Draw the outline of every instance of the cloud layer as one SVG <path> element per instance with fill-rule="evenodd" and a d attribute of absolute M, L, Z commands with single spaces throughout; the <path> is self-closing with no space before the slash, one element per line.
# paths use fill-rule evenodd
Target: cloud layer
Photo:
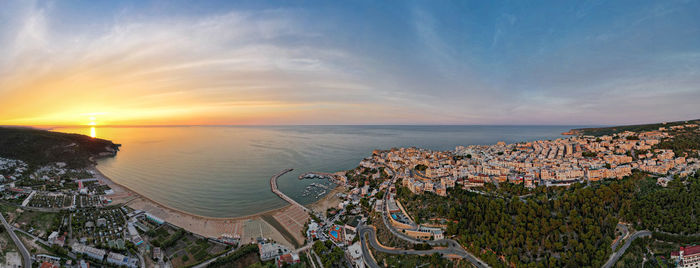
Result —
<path fill-rule="evenodd" d="M 488 6 L 486 16 L 469 6 L 432 7 L 413 3 L 400 8 L 373 6 L 377 11 L 350 13 L 343 7 L 293 6 L 233 7 L 215 11 L 157 15 L 125 7 L 100 10 L 95 18 L 66 20 L 67 12 L 57 3 L 12 2 L 0 15 L 4 25 L 0 27 L 0 62 L 0 124 L 27 124 L 36 125 L 85 124 L 92 115 L 102 124 L 598 124 L 649 122 L 700 117 L 697 101 L 700 97 L 700 24 L 691 15 L 696 6 L 646 4 L 622 17 L 593 15 L 597 7 L 553 7 L 562 13 L 551 22 L 540 21 L 537 16 L 550 11 Z"/>

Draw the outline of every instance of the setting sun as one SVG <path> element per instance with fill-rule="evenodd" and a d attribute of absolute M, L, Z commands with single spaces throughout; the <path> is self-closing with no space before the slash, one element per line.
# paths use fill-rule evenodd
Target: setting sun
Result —
<path fill-rule="evenodd" d="M 271 267 L 405 267 L 423 264 L 432 267 L 590 267 L 691 266 L 700 260 L 700 239 L 685 239 L 700 231 L 700 175 L 700 0 L 652 1 L 425 1 L 181 1 L 146 0 L 104 1 L 0 0 L 0 224 L 0 268 L 75 265 L 126 267 Z"/>

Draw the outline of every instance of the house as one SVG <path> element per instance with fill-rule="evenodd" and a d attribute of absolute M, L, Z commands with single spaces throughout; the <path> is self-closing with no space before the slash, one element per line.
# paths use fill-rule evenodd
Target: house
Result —
<path fill-rule="evenodd" d="M 673 180 L 673 178 L 672 176 L 668 176 L 666 177 L 661 177 L 657 179 L 657 185 L 664 187 L 667 187 L 668 183 L 672 180 Z"/>
<path fill-rule="evenodd" d="M 680 247 L 679 251 L 675 251 L 671 253 L 671 259 L 676 261 L 677 267 L 689 268 L 696 268 L 700 267 L 700 245 L 696 245 L 694 246 L 684 247 Z"/>
<path fill-rule="evenodd" d="M 318 238 L 317 232 L 319 227 L 319 226 L 316 222 L 312 220 L 308 225 L 307 234 L 307 238 L 311 241 L 312 241 Z"/>
<path fill-rule="evenodd" d="M 162 260 L 163 258 L 162 252 L 160 247 L 155 247 L 152 252 L 153 256 L 152 258 L 158 260 Z"/>
<path fill-rule="evenodd" d="M 138 260 L 135 258 L 130 258 L 118 253 L 110 252 L 107 257 L 107 262 L 111 264 L 113 264 L 117 266 L 129 267 L 133 268 L 137 267 Z"/>
<path fill-rule="evenodd" d="M 360 241 L 356 242 L 350 246 L 348 248 L 346 251 L 346 255 L 349 255 L 348 259 L 352 260 L 353 267 L 356 268 L 363 268 L 365 267 L 363 259 L 362 251 Z"/>
<path fill-rule="evenodd" d="M 297 253 L 286 253 L 276 258 L 276 264 L 278 268 L 280 268 L 286 265 L 287 264 L 293 264 L 300 263 L 300 259 Z"/>
<path fill-rule="evenodd" d="M 44 261 L 46 262 L 43 262 L 40 266 L 40 268 L 59 268 L 59 266 L 53 263 L 49 262 Z"/>
<path fill-rule="evenodd" d="M 261 261 L 267 261 L 272 260 L 280 256 L 291 252 L 291 250 L 284 246 L 280 244 L 274 243 L 260 243 L 258 244 L 260 256 Z"/>
<path fill-rule="evenodd" d="M 72 247 L 72 251 L 75 253 L 79 254 L 83 254 L 91 258 L 98 260 L 103 260 L 106 253 L 105 250 L 100 249 L 88 246 L 78 243 L 74 243 Z"/>

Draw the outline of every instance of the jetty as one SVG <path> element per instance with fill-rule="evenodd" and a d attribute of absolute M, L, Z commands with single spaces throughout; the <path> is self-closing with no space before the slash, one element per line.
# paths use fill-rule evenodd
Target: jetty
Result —
<path fill-rule="evenodd" d="M 335 178 L 336 175 L 331 173 L 317 172 L 308 172 L 301 174 L 299 177 L 300 180 L 307 178 L 324 178 L 331 179 Z"/>
<path fill-rule="evenodd" d="M 289 168 L 291 169 L 286 169 L 278 173 L 271 177 L 270 182 L 272 192 L 274 193 L 284 200 L 293 205 L 298 206 L 304 210 L 306 212 L 311 213 L 313 212 L 309 209 L 300 204 L 286 195 L 280 191 L 279 190 L 277 186 L 277 179 L 281 176 L 293 170 L 293 169 Z"/>

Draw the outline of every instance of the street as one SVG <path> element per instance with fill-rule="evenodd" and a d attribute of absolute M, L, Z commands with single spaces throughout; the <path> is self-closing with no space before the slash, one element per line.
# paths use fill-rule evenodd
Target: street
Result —
<path fill-rule="evenodd" d="M 7 231 L 14 242 L 17 246 L 19 250 L 22 255 L 24 267 L 26 268 L 30 268 L 32 263 L 31 257 L 28 251 L 24 245 L 14 232 L 13 230 L 14 230 L 5 219 L 1 212 L 0 215 L 0 219 L 1 219 L 6 231 Z"/>
<path fill-rule="evenodd" d="M 362 248 L 363 254 L 367 263 L 370 267 L 379 267 L 373 259 L 369 257 L 369 250 L 367 247 L 367 242 L 376 250 L 381 252 L 390 254 L 413 255 L 429 255 L 437 253 L 443 256 L 448 255 L 456 255 L 464 258 L 468 260 L 477 267 L 488 267 L 486 264 L 477 259 L 467 252 L 463 250 L 459 244 L 452 240 L 446 240 L 436 241 L 448 245 L 448 247 L 443 249 L 418 250 L 404 249 L 390 249 L 381 246 L 377 240 L 375 231 L 373 228 L 362 225 L 358 227 L 358 234 L 360 237 L 362 244 Z M 370 241 L 366 241 L 366 236 L 368 236 Z"/>
<path fill-rule="evenodd" d="M 605 263 L 603 267 L 605 268 L 609 268 L 613 266 L 620 258 L 624 254 L 626 250 L 634 240 L 640 237 L 649 236 L 651 236 L 651 232 L 646 230 L 641 230 L 643 231 L 638 231 L 631 235 L 627 241 L 625 241 L 625 243 L 620 250 L 612 254 L 609 260 Z"/>

